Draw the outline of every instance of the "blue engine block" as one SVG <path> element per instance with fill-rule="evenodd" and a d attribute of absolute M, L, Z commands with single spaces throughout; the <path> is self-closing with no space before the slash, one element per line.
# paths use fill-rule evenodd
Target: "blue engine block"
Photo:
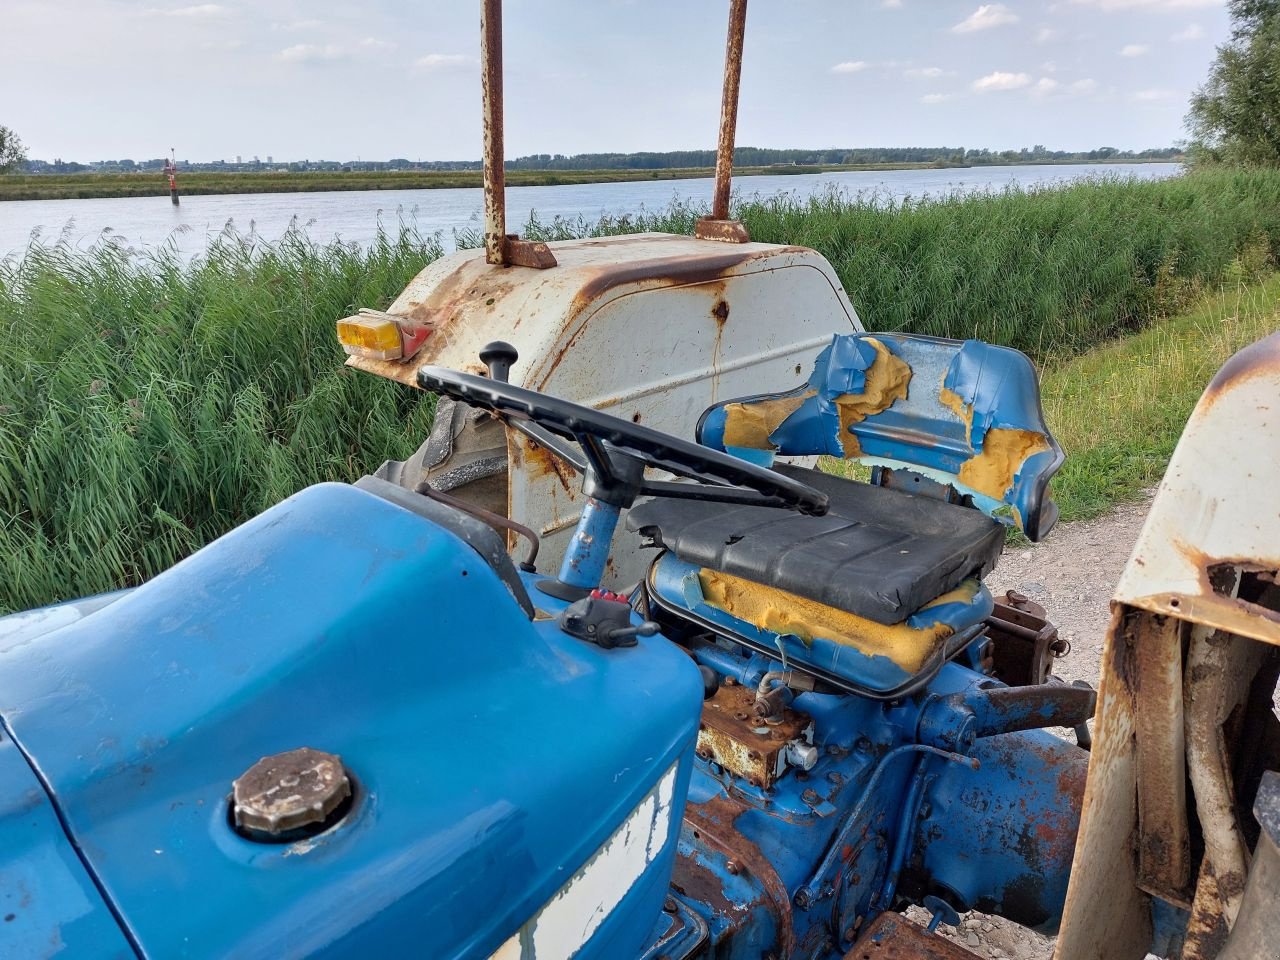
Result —
<path fill-rule="evenodd" d="M 789 768 L 770 789 L 756 786 L 706 756 L 699 756 L 693 774 L 673 883 L 674 891 L 705 919 L 714 957 L 841 957 L 866 923 L 880 913 L 935 894 L 960 909 L 978 908 L 1047 932 L 1056 929 L 1067 884 L 1089 754 L 1044 730 L 1015 728 L 1052 721 L 1044 703 L 985 717 L 969 746 L 939 747 L 938 731 L 961 727 L 972 714 L 962 704 L 982 704 L 990 692 L 1009 690 L 969 666 L 952 662 L 916 697 L 888 704 L 843 694 L 801 693 L 791 708 L 811 720 L 815 760 L 811 769 Z M 752 690 L 776 663 L 762 656 L 745 657 L 717 643 L 694 645 L 697 662 L 712 667 L 725 684 L 707 707 L 735 688 Z M 666 944 L 663 955 L 681 957 Z"/>

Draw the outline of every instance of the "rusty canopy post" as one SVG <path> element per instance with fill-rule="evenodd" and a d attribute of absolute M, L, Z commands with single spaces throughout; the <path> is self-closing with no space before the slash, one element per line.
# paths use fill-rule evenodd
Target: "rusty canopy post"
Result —
<path fill-rule="evenodd" d="M 520 240 L 517 234 L 506 234 L 505 211 L 505 178 L 504 159 L 502 13 L 502 0 L 483 0 L 481 14 L 482 80 L 484 150 L 483 155 L 483 172 L 486 262 L 495 265 L 514 265 L 543 268 L 556 266 L 555 258 L 545 243 Z"/>
<path fill-rule="evenodd" d="M 729 218 L 729 203 L 745 28 L 747 0 L 730 0 L 730 12 L 726 51 L 721 117 L 718 143 L 712 211 L 709 217 L 699 219 L 695 225 L 695 238 L 739 243 L 748 242 L 750 238 L 745 227 L 740 221 Z"/>
<path fill-rule="evenodd" d="M 483 127 L 484 142 L 483 175 L 485 218 L 485 245 L 487 262 L 498 265 L 505 263 L 502 246 L 505 235 L 505 181 L 503 139 L 502 0 L 483 0 L 481 18 Z"/>

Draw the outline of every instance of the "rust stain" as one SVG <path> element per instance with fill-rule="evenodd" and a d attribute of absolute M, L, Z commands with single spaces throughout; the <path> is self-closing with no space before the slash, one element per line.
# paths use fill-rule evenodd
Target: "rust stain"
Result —
<path fill-rule="evenodd" d="M 890 911 L 879 915 L 862 933 L 846 956 L 847 960 L 974 960 L 976 955 L 958 944 L 939 935 L 931 934 L 902 915 Z"/>
<path fill-rule="evenodd" d="M 1213 378 L 1201 399 L 1197 411 L 1211 407 L 1219 397 L 1242 382 L 1261 376 L 1273 378 L 1280 377 L 1280 333 L 1275 333 L 1255 343 L 1232 356 Z"/>
<path fill-rule="evenodd" d="M 807 715 L 790 709 L 784 710 L 780 724 L 766 726 L 755 714 L 756 695 L 754 691 L 740 686 L 722 686 L 711 699 L 704 703 L 697 741 L 698 756 L 715 763 L 754 786 L 769 789 L 786 768 L 781 755 L 789 741 L 801 736 L 812 721 Z"/>
<path fill-rule="evenodd" d="M 649 289 L 662 287 L 691 285 L 712 282 L 726 277 L 755 261 L 789 253 L 797 254 L 810 252 L 808 248 L 793 245 L 780 248 L 731 249 L 726 252 L 695 257 L 685 256 L 660 257 L 648 260 L 606 265 L 597 268 L 588 276 L 575 296 L 570 314 L 575 315 L 613 289 L 625 285 L 642 284 Z"/>
<path fill-rule="evenodd" d="M 718 852 L 735 863 L 764 888 L 767 905 L 776 917 L 775 927 L 779 933 L 778 948 L 782 957 L 791 957 L 794 947 L 791 898 L 789 892 L 770 861 L 763 855 L 758 846 L 737 830 L 735 821 L 747 809 L 745 805 L 726 796 L 719 795 L 703 803 L 691 803 L 686 807 L 685 822 L 703 846 Z M 679 857 L 673 880 L 682 887 L 691 858 Z M 714 886 L 714 894 L 724 903 L 718 881 Z"/>

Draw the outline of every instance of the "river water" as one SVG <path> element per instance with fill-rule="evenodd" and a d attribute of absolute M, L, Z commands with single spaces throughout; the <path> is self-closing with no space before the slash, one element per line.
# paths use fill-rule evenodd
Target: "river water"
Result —
<path fill-rule="evenodd" d="M 0 257 L 22 254 L 34 235 L 48 242 L 61 236 L 82 247 L 109 232 L 139 250 L 171 242 L 186 259 L 200 254 L 211 238 L 228 226 L 274 241 L 294 222 L 318 242 L 336 238 L 367 245 L 381 222 L 394 229 L 399 221 L 408 222 L 424 234 L 439 234 L 446 248 L 453 248 L 454 230 L 478 229 L 482 218 L 482 193 L 479 188 L 451 189 L 189 196 L 174 208 L 158 177 L 155 197 L 0 202 Z M 835 186 L 850 193 L 869 192 L 895 199 L 962 192 L 996 191 L 1015 184 L 1025 187 L 1051 186 L 1091 177 L 1165 178 L 1181 172 L 1179 163 L 1042 165 L 736 177 L 733 189 L 744 198 L 790 192 L 804 196 Z M 675 200 L 708 205 L 713 187 L 710 178 L 507 188 L 508 230 L 517 230 L 534 214 L 545 223 L 556 217 L 596 219 L 664 210 Z"/>

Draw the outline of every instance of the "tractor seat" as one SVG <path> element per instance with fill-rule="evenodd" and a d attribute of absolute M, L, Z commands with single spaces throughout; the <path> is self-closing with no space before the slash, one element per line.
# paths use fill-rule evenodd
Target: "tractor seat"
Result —
<path fill-rule="evenodd" d="M 627 528 L 640 533 L 687 563 L 775 588 L 886 625 L 898 624 L 970 578 L 982 579 L 997 563 L 1005 538 L 1003 525 L 975 509 L 924 496 L 849 480 L 814 470 L 779 463 L 773 469 L 829 494 L 830 508 L 826 516 L 814 517 L 778 509 L 660 498 L 637 504 L 627 513 Z"/>

